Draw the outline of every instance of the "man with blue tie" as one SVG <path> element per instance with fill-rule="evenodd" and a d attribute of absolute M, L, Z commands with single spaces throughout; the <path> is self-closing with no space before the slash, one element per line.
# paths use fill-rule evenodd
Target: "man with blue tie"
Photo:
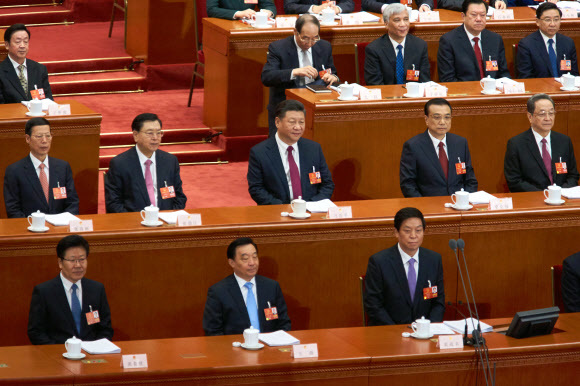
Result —
<path fill-rule="evenodd" d="M 536 11 L 536 23 L 539 30 L 529 35 L 521 40 L 518 45 L 516 65 L 519 78 L 538 78 L 559 77 L 564 74 L 569 73 L 576 76 L 579 75 L 576 50 L 574 42 L 571 38 L 558 33 L 560 28 L 562 12 L 554 3 L 547 2 L 539 5 Z"/>
<path fill-rule="evenodd" d="M 84 341 L 91 341 L 104 338 L 111 339 L 113 335 L 110 311 L 105 291 L 103 284 L 85 278 L 89 253 L 89 244 L 81 235 L 69 235 L 59 241 L 56 250 L 61 271 L 57 277 L 36 286 L 33 291 L 29 313 L 28 334 L 31 343 L 36 345 L 51 344 L 62 344 L 68 339 L 74 336 Z"/>
<path fill-rule="evenodd" d="M 291 323 L 287 313 L 287 307 L 279 284 L 273 280 L 257 274 L 259 266 L 258 248 L 251 238 L 243 237 L 235 240 L 228 246 L 227 253 L 228 262 L 234 273 L 209 288 L 203 318 L 203 328 L 207 336 L 240 334 L 250 326 L 263 332 L 271 332 L 279 330 L 290 331 Z"/>

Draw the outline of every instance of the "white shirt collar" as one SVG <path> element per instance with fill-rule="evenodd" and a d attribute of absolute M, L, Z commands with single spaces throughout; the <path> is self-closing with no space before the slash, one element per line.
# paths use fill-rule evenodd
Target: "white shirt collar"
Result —
<path fill-rule="evenodd" d="M 10 60 L 13 66 L 17 72 L 18 74 L 18 67 L 21 65 L 15 61 L 8 55 L 8 57 Z M 26 70 L 27 69 L 26 58 L 23 63 L 23 64 Z"/>
<path fill-rule="evenodd" d="M 279 148 L 285 153 L 287 152 L 287 148 L 290 146 L 293 146 L 293 150 L 297 150 L 298 146 L 297 147 L 297 142 L 292 145 L 289 145 L 285 143 L 285 142 L 281 140 L 278 134 L 276 131 L 275 138 Z"/>
<path fill-rule="evenodd" d="M 154 152 L 150 158 L 148 158 L 140 151 L 138 146 L 136 144 L 135 146 L 138 156 L 140 164 L 143 165 L 147 159 L 150 159 L 152 161 L 152 165 L 155 165 L 156 163 L 156 159 L 155 154 L 156 156 L 156 151 Z"/>
<path fill-rule="evenodd" d="M 440 140 L 436 138 L 427 130 L 427 132 L 432 141 L 435 148 L 437 149 L 439 145 L 440 142 L 443 142 L 445 148 L 447 148 L 446 141 L 446 134 L 442 140 Z"/>
<path fill-rule="evenodd" d="M 247 282 L 246 280 L 240 277 L 236 274 L 234 273 L 235 278 L 241 290 L 244 287 Z M 256 284 L 255 275 L 250 281 L 253 285 L 252 289 L 253 288 L 254 288 Z"/>
<path fill-rule="evenodd" d="M 48 158 L 49 160 L 48 154 L 45 159 L 45 160 L 41 162 L 41 161 L 36 158 L 31 152 L 29 155 L 32 162 L 34 166 L 35 170 L 39 168 L 40 164 L 44 164 L 45 165 L 45 169 L 48 170 L 49 166 L 49 163 Z"/>
<path fill-rule="evenodd" d="M 297 48 L 298 54 L 301 54 L 303 50 L 302 49 L 298 44 L 297 42 L 296 35 L 294 35 L 294 41 Z M 311 53 L 312 46 L 305 51 L 309 54 Z"/>
<path fill-rule="evenodd" d="M 547 48 L 548 46 L 548 41 L 549 39 L 553 39 L 554 43 L 553 44 L 554 49 L 555 49 L 556 43 L 556 36 L 555 34 L 553 38 L 550 38 L 546 35 L 540 30 L 539 31 L 543 39 L 546 46 Z"/>
<path fill-rule="evenodd" d="M 481 33 L 477 35 L 472 35 L 467 29 L 464 23 L 464 28 L 469 40 L 473 46 L 473 44 L 472 41 L 474 37 L 478 37 L 480 39 L 478 45 L 479 43 L 480 49 L 481 47 Z"/>
<path fill-rule="evenodd" d="M 397 51 L 397 47 L 399 44 L 403 46 L 403 54 L 404 56 L 404 51 L 406 40 L 406 35 L 405 37 L 401 43 L 399 43 L 393 39 L 392 39 L 390 35 L 388 35 L 389 38 L 395 50 L 396 53 Z"/>
<path fill-rule="evenodd" d="M 413 256 L 408 255 L 407 253 L 403 251 L 399 243 L 397 243 L 397 246 L 403 261 L 403 264 L 407 264 L 411 258 L 415 259 L 415 260 L 418 264 L 419 256 L 419 249 L 417 249 L 417 251 L 415 255 Z"/>
<path fill-rule="evenodd" d="M 543 137 L 532 128 L 533 129 L 531 129 L 535 139 L 536 143 L 541 147 L 541 140 L 545 137 Z M 547 145 L 550 149 L 551 146 L 551 130 L 546 137 Z"/>
<path fill-rule="evenodd" d="M 62 271 L 60 273 L 60 277 L 64 287 L 67 292 L 70 292 L 71 290 L 72 285 L 75 284 L 70 281 L 63 276 Z M 81 280 L 79 280 L 76 282 L 78 289 L 81 289 Z"/>

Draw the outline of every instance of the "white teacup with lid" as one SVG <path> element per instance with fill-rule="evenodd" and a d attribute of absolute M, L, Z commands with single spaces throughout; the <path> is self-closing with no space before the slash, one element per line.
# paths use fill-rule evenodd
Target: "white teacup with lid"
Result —
<path fill-rule="evenodd" d="M 548 186 L 548 188 L 544 190 L 544 195 L 549 203 L 556 203 L 561 201 L 561 187 L 555 184 Z"/>
<path fill-rule="evenodd" d="M 30 225 L 30 229 L 36 231 L 41 231 L 45 229 L 45 214 L 39 211 L 35 212 L 34 212 L 29 215 L 27 219 Z"/>
<path fill-rule="evenodd" d="M 496 80 L 494 79 L 489 76 L 480 80 L 480 84 L 483 90 L 483 92 L 488 94 L 491 93 L 495 92 L 496 86 Z"/>
<path fill-rule="evenodd" d="M 68 356 L 71 357 L 79 357 L 82 355 L 81 352 L 81 346 L 82 340 L 79 339 L 74 336 L 73 337 L 68 339 L 65 343 L 65 347 L 67 351 Z"/>
<path fill-rule="evenodd" d="M 253 326 L 250 326 L 250 328 L 244 330 L 243 334 L 244 340 L 244 345 L 247 347 L 255 347 L 259 346 L 259 330 L 254 328 Z"/>
<path fill-rule="evenodd" d="M 414 322 L 411 325 L 412 328 L 416 337 L 421 338 L 427 338 L 431 336 L 430 329 L 430 320 L 424 318 L 426 317 L 422 316 L 421 319 L 418 319 Z"/>
<path fill-rule="evenodd" d="M 295 215 L 302 216 L 306 215 L 306 201 L 301 198 L 301 196 L 298 197 L 300 198 L 292 200 L 291 202 L 291 206 Z"/>
<path fill-rule="evenodd" d="M 451 195 L 451 199 L 455 207 L 455 208 L 464 209 L 468 207 L 469 205 L 469 193 L 465 191 L 462 187 L 460 191 L 456 191 L 455 193 Z"/>

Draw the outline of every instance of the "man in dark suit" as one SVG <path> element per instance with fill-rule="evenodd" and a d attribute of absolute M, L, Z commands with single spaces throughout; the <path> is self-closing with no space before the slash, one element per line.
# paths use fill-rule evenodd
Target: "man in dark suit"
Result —
<path fill-rule="evenodd" d="M 320 14 L 324 9 L 329 8 L 334 10 L 335 14 L 344 13 L 350 13 L 354 12 L 354 0 L 337 0 L 335 5 L 329 2 L 322 3 L 324 2 L 321 0 L 284 0 L 284 12 L 287 14 L 304 14 L 309 13 Z"/>
<path fill-rule="evenodd" d="M 440 254 L 421 247 L 426 223 L 422 214 L 418 209 L 408 207 L 398 211 L 394 218 L 395 233 L 399 244 L 374 254 L 369 260 L 365 280 L 364 306 L 371 326 L 378 325 L 408 324 L 423 316 L 433 322 L 442 322 L 445 306 L 442 259 Z"/>
<path fill-rule="evenodd" d="M 208 17 L 212 17 L 231 20 L 234 19 L 238 19 L 251 18 L 254 13 L 256 13 L 254 4 L 249 4 L 242 0 L 207 0 L 206 4 Z M 269 17 L 276 17 L 276 6 L 272 0 L 257 0 L 257 5 L 260 10 L 265 10 L 269 12 Z"/>
<path fill-rule="evenodd" d="M 30 154 L 24 158 L 10 165 L 6 169 L 4 179 L 4 200 L 8 218 L 21 218 L 29 216 L 33 212 L 40 211 L 46 214 L 56 214 L 66 212 L 73 214 L 79 214 L 79 200 L 75 188 L 72 171 L 68 162 L 48 156 L 51 147 L 52 137 L 49 123 L 45 118 L 37 117 L 29 120 L 25 126 L 25 138 L 30 148 Z"/>
<path fill-rule="evenodd" d="M 410 23 L 408 11 L 405 6 L 399 3 L 387 5 L 383 13 L 383 20 L 387 29 L 387 33 L 369 44 L 365 50 L 365 80 L 368 85 L 404 84 L 408 81 L 426 82 L 430 80 L 430 71 L 429 67 L 427 43 L 421 39 L 409 34 Z M 409 69 L 419 71 L 418 77 L 414 72 L 410 78 L 408 74 Z"/>
<path fill-rule="evenodd" d="M 559 77 L 566 73 L 570 73 L 575 76 L 579 76 L 575 44 L 572 39 L 559 33 L 562 11 L 553 3 L 546 2 L 541 4 L 536 11 L 536 20 L 539 30 L 527 36 L 519 42 L 517 52 L 517 69 L 519 78 L 538 78 Z"/>
<path fill-rule="evenodd" d="M 389 4 L 398 4 L 406 5 L 411 8 L 412 4 L 412 0 L 407 0 L 404 4 L 399 0 L 362 0 L 362 11 L 378 13 L 384 14 L 384 11 Z M 417 8 L 420 12 L 424 12 L 429 11 L 434 9 L 434 4 L 433 0 L 415 0 Z M 442 1 L 439 0 L 438 4 Z"/>
<path fill-rule="evenodd" d="M 275 116 L 276 108 L 279 103 L 286 99 L 285 90 L 289 88 L 301 88 L 309 84 L 331 84 L 339 81 L 333 61 L 331 44 L 319 38 L 320 25 L 318 19 L 311 15 L 302 15 L 296 20 L 294 35 L 278 41 L 272 42 L 269 46 L 267 60 L 262 70 L 261 79 L 264 86 L 270 87 L 269 94 L 268 114 L 269 124 L 269 136 L 272 137 L 276 133 Z M 324 69 L 331 71 L 324 73 L 321 77 L 319 72 Z"/>
<path fill-rule="evenodd" d="M 439 80 L 443 82 L 468 81 L 478 81 L 483 78 L 489 76 L 493 78 L 509 77 L 510 75 L 507 65 L 502 37 L 498 34 L 485 29 L 488 5 L 482 0 L 464 0 L 462 7 L 462 16 L 464 24 L 443 35 L 440 39 L 437 57 Z"/>
<path fill-rule="evenodd" d="M 149 113 L 145 113 L 137 116 L 132 123 L 133 136 L 137 146 L 118 155 L 111 160 L 108 172 L 105 177 L 105 200 L 107 213 L 137 212 L 150 205 L 156 206 L 161 210 L 169 210 L 184 209 L 187 199 L 182 190 L 182 184 L 178 159 L 173 155 L 158 149 L 163 135 L 162 124 L 157 115 Z"/>
<path fill-rule="evenodd" d="M 504 173 L 510 192 L 536 191 L 543 190 L 553 184 L 566 188 L 577 186 L 579 177 L 573 148 L 571 140 L 568 136 L 551 130 L 554 124 L 556 112 L 553 100 L 547 94 L 536 94 L 529 99 L 527 103 L 528 117 L 531 128 L 509 140 L 507 146 L 504 162 Z"/>
<path fill-rule="evenodd" d="M 471 162 L 467 139 L 448 132 L 451 128 L 452 109 L 448 101 L 442 98 L 436 98 L 428 101 L 424 106 L 427 130 L 405 142 L 401 156 L 400 169 L 400 183 L 402 192 L 405 197 L 438 196 L 450 195 L 461 189 L 470 192 L 476 192 L 478 185 Z"/>
<path fill-rule="evenodd" d="M 51 99 L 53 98 L 48 78 L 47 70 L 45 66 L 27 58 L 29 46 L 30 33 L 24 24 L 14 24 L 5 31 L 4 37 L 5 45 L 8 49 L 8 57 L 0 63 L 0 103 L 19 103 L 22 101 L 28 101 L 32 99 L 31 91 L 36 89 L 47 98 Z"/>
<path fill-rule="evenodd" d="M 287 307 L 279 284 L 273 280 L 257 274 L 259 266 L 258 249 L 256 244 L 249 237 L 235 239 L 228 247 L 227 252 L 228 262 L 234 273 L 209 288 L 203 318 L 203 328 L 206 335 L 225 335 L 240 334 L 251 326 L 263 333 L 281 330 L 290 331 L 291 323 L 287 313 Z"/>
<path fill-rule="evenodd" d="M 305 112 L 303 104 L 294 100 L 287 100 L 280 103 L 276 114 L 276 124 L 278 131 L 274 136 L 260 143 L 252 148 L 250 153 L 247 177 L 249 188 L 249 192 L 253 200 L 259 205 L 287 204 L 299 197 L 307 201 L 316 201 L 324 199 L 330 199 L 334 190 L 334 184 L 319 143 L 301 137 L 305 127 Z"/>
<path fill-rule="evenodd" d="M 563 301 L 567 312 L 580 312 L 580 252 L 570 256 L 563 261 L 562 281 L 561 285 Z"/>
<path fill-rule="evenodd" d="M 38 285 L 33 290 L 29 314 L 28 335 L 31 343 L 36 345 L 47 344 L 61 344 L 74 336 L 84 341 L 91 341 L 104 338 L 111 339 L 113 334 L 110 311 L 104 287 L 101 283 L 84 278 L 88 266 L 89 244 L 81 235 L 69 235 L 60 240 L 56 248 L 60 273 L 56 278 Z"/>

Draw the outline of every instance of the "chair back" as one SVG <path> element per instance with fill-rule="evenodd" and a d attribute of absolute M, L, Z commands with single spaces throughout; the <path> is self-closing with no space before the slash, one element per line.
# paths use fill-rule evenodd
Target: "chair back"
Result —
<path fill-rule="evenodd" d="M 359 277 L 359 288 L 361 297 L 362 315 L 362 319 L 363 325 L 364 327 L 368 326 L 368 316 L 365 309 L 364 302 L 364 295 L 366 290 L 365 283 L 365 279 L 366 275 L 363 275 Z"/>
<path fill-rule="evenodd" d="M 551 267 L 552 296 L 553 306 L 559 307 L 561 313 L 565 313 L 566 311 L 563 300 L 562 295 L 561 285 L 562 279 L 562 265 L 555 265 Z"/>
<path fill-rule="evenodd" d="M 354 44 L 355 48 L 355 61 L 356 77 L 355 75 L 356 82 L 360 85 L 366 85 L 364 78 L 365 51 L 366 47 L 370 42 L 362 42 Z"/>

